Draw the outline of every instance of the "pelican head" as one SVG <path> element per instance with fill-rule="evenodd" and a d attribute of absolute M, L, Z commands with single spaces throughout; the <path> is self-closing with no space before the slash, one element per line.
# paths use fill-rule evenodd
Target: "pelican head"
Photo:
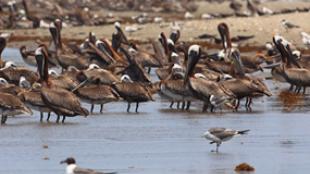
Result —
<path fill-rule="evenodd" d="M 16 62 L 11 61 L 7 61 L 5 64 L 4 68 L 2 69 L 11 68 L 16 68 L 17 67 L 15 63 Z"/>
<path fill-rule="evenodd" d="M 188 54 L 188 59 L 186 71 L 185 75 L 185 79 L 184 83 L 186 83 L 188 80 L 189 76 L 193 74 L 194 70 L 194 69 L 200 58 L 201 53 L 201 49 L 199 45 L 193 45 L 189 47 Z"/>
<path fill-rule="evenodd" d="M 23 76 L 21 76 L 19 82 L 19 86 L 23 88 L 27 89 L 31 88 L 31 85 L 29 81 Z"/>
<path fill-rule="evenodd" d="M 8 82 L 6 79 L 2 78 L 0 78 L 0 83 L 1 85 L 5 85 L 9 83 Z"/>
<path fill-rule="evenodd" d="M 59 75 L 56 71 L 57 70 L 50 69 L 48 72 L 49 75 L 55 76 L 55 77 Z"/>
<path fill-rule="evenodd" d="M 87 71 L 95 69 L 100 69 L 100 67 L 96 64 L 92 63 L 94 64 L 90 64 L 87 70 Z"/>
<path fill-rule="evenodd" d="M 124 82 L 133 82 L 129 75 L 125 74 L 121 77 L 121 81 Z"/>

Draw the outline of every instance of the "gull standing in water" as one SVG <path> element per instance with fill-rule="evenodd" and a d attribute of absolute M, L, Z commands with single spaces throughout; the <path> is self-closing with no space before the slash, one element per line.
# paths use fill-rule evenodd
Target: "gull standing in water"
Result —
<path fill-rule="evenodd" d="M 215 152 L 218 152 L 219 147 L 222 143 L 231 139 L 235 136 L 237 135 L 241 135 L 245 134 L 251 130 L 242 130 L 242 131 L 230 129 L 224 128 L 211 128 L 203 134 L 203 137 L 211 141 L 210 144 L 216 143 L 216 148 Z"/>

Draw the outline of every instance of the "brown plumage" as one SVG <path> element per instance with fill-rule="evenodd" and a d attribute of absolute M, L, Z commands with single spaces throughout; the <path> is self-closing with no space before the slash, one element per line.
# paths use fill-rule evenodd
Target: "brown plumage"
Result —
<path fill-rule="evenodd" d="M 186 110 L 188 110 L 192 101 L 194 100 L 193 95 L 191 91 L 188 87 L 183 85 L 184 84 L 184 80 L 182 79 L 167 79 L 169 80 L 165 80 L 161 81 L 160 86 L 160 94 L 166 98 L 171 102 L 170 107 L 171 109 L 175 101 L 176 102 L 178 103 L 177 108 L 179 108 L 179 103 L 182 102 L 182 109 L 185 109 L 185 103 L 187 102 Z"/>
<path fill-rule="evenodd" d="M 63 123 L 66 117 L 67 116 L 71 117 L 79 115 L 87 116 L 88 115 L 88 111 L 84 108 L 82 107 L 78 98 L 73 93 L 61 88 L 51 87 L 53 82 L 49 80 L 47 60 L 48 58 L 47 54 L 47 50 L 45 46 L 40 46 L 36 51 L 36 58 L 38 66 L 38 71 L 40 75 L 40 80 L 42 84 L 41 93 L 42 98 L 46 106 L 58 115 L 56 123 L 57 122 L 59 122 L 60 116 L 64 116 L 62 121 Z"/>
<path fill-rule="evenodd" d="M 196 45 L 193 45 L 189 48 L 188 55 L 187 69 L 186 69 L 184 85 L 188 85 L 192 92 L 194 97 L 204 102 L 203 112 L 204 111 L 205 111 L 210 104 L 211 106 L 211 111 L 213 111 L 214 107 L 224 104 L 229 104 L 228 102 L 234 97 L 232 93 L 228 90 L 219 84 L 213 81 L 211 81 L 207 79 L 201 74 L 194 74 L 194 71 L 195 67 L 199 60 L 201 55 L 201 51 L 200 46 Z"/>
<path fill-rule="evenodd" d="M 115 82 L 120 82 L 120 78 L 118 77 L 108 70 L 103 69 L 98 67 L 97 65 L 93 64 L 91 64 L 89 68 L 86 70 L 82 71 L 79 75 L 82 81 L 88 79 L 88 81 L 92 83 L 107 84 L 109 85 Z"/>
<path fill-rule="evenodd" d="M 113 90 L 110 86 L 106 85 L 101 85 L 92 84 L 85 86 L 78 89 L 75 93 L 81 100 L 90 104 L 91 104 L 91 107 L 90 112 L 93 113 L 94 105 L 96 104 L 100 104 L 100 113 L 102 113 L 104 103 L 105 104 L 111 102 L 118 101 L 120 97 L 119 96 L 117 92 Z"/>
<path fill-rule="evenodd" d="M 35 58 L 34 51 L 29 51 L 25 48 L 27 47 L 23 45 L 24 46 L 21 46 L 19 50 L 23 60 L 24 60 L 24 62 L 31 66 L 37 66 Z"/>
<path fill-rule="evenodd" d="M 132 82 L 129 78 L 129 81 L 125 81 L 118 83 L 114 83 L 112 86 L 112 87 L 124 100 L 128 102 L 127 112 L 129 112 L 131 103 L 136 103 L 136 110 L 134 111 L 138 112 L 139 103 L 148 101 L 153 100 L 152 95 L 152 94 L 146 86 L 146 85 L 143 84 L 138 82 Z"/>
<path fill-rule="evenodd" d="M 254 95 L 256 98 L 257 94 L 258 94 L 270 96 L 272 95 L 268 88 L 261 79 L 245 75 L 241 58 L 240 59 L 240 54 L 238 50 L 234 50 L 232 53 L 233 60 L 235 65 L 234 72 L 235 79 L 232 79 L 220 82 L 225 88 L 230 90 L 235 96 L 237 100 L 237 104 L 235 107 L 236 111 L 238 109 L 240 101 L 241 98 L 247 97 L 246 108 L 249 109 L 251 104 L 252 98 Z"/>
<path fill-rule="evenodd" d="M 17 85 L 18 85 L 20 77 L 23 76 L 28 80 L 31 84 L 37 81 L 38 81 L 39 78 L 37 73 L 26 68 L 22 67 L 14 67 L 11 66 L 3 68 L 0 71 L 0 76 L 6 79 L 9 83 L 13 83 Z M 9 63 L 11 62 L 6 62 Z"/>
<path fill-rule="evenodd" d="M 2 117 L 1 118 L 1 124 L 5 124 L 8 116 L 13 116 L 23 114 L 27 114 L 32 115 L 32 111 L 17 97 L 13 95 L 6 93 L 0 93 L 0 112 Z"/>
<path fill-rule="evenodd" d="M 26 105 L 27 106 L 32 109 L 40 112 L 40 120 L 42 123 L 43 119 L 44 113 L 48 113 L 47 121 L 49 121 L 50 115 L 51 110 L 47 107 L 43 100 L 41 95 L 41 91 L 37 89 L 33 89 L 25 91 L 19 93 L 18 96 Z"/>

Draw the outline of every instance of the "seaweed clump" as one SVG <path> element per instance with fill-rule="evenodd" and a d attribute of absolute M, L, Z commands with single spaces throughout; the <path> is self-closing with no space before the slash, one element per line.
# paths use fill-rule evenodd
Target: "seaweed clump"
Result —
<path fill-rule="evenodd" d="M 235 171 L 238 172 L 251 172 L 255 171 L 255 168 L 246 163 L 242 163 L 240 164 L 235 167 Z"/>

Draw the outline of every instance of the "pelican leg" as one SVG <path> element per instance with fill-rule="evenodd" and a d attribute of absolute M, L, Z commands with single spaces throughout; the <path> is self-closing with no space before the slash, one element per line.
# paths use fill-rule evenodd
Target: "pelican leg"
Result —
<path fill-rule="evenodd" d="M 138 103 L 137 101 L 136 106 L 135 112 L 138 113 L 139 101 Z"/>
<path fill-rule="evenodd" d="M 49 121 L 51 114 L 49 111 L 48 116 L 46 121 L 49 122 Z"/>
<path fill-rule="evenodd" d="M 298 86 L 297 93 L 298 95 L 300 93 L 301 87 L 302 86 Z"/>
<path fill-rule="evenodd" d="M 172 108 L 174 104 L 174 101 L 171 101 L 171 103 L 169 107 Z"/>
<path fill-rule="evenodd" d="M 127 112 L 130 112 L 130 107 L 131 103 L 129 101 L 128 103 Z"/>
<path fill-rule="evenodd" d="M 60 115 L 57 115 L 56 123 L 59 123 L 60 117 Z"/>
<path fill-rule="evenodd" d="M 291 84 L 289 90 L 290 91 L 292 91 L 294 86 L 295 85 Z"/>
<path fill-rule="evenodd" d="M 237 104 L 235 106 L 235 111 L 238 111 L 238 109 L 240 105 L 240 99 L 238 99 L 236 100 Z"/>
<path fill-rule="evenodd" d="M 220 143 L 217 143 L 216 146 L 216 151 L 214 152 L 218 153 L 219 151 Z"/>
<path fill-rule="evenodd" d="M 249 102 L 248 103 L 247 110 L 251 111 L 252 110 L 251 107 L 252 101 L 252 97 L 249 97 Z"/>
<path fill-rule="evenodd" d="M 210 111 L 211 113 L 215 112 L 215 107 L 212 105 L 211 104 Z"/>
<path fill-rule="evenodd" d="M 62 122 L 63 124 L 66 118 L 66 116 L 63 116 Z"/>
<path fill-rule="evenodd" d="M 7 119 L 7 116 L 6 115 L 2 115 L 1 120 L 1 124 L 5 124 Z"/>
<path fill-rule="evenodd" d="M 246 99 L 245 105 L 246 109 L 248 109 L 248 105 L 249 99 L 247 96 Z"/>
<path fill-rule="evenodd" d="M 180 107 L 180 102 L 178 100 L 177 105 L 177 109 L 181 108 Z"/>
<path fill-rule="evenodd" d="M 306 92 L 306 86 L 304 86 L 303 89 L 303 94 L 307 93 Z"/>
<path fill-rule="evenodd" d="M 184 100 L 182 103 L 182 110 L 186 109 L 185 108 L 185 106 L 186 104 Z"/>
<path fill-rule="evenodd" d="M 209 104 L 208 103 L 204 103 L 202 110 L 202 112 L 205 112 L 208 108 Z"/>
<path fill-rule="evenodd" d="M 90 110 L 92 114 L 94 109 L 94 104 L 91 104 L 91 107 Z"/>
<path fill-rule="evenodd" d="M 40 112 L 40 122 L 43 122 L 43 116 L 44 116 L 43 112 Z"/>
<path fill-rule="evenodd" d="M 100 107 L 100 113 L 104 112 L 103 111 L 103 104 L 101 104 Z"/>
<path fill-rule="evenodd" d="M 190 109 L 191 101 L 188 101 L 187 103 L 186 110 L 189 110 Z"/>
<path fill-rule="evenodd" d="M 295 93 L 298 93 L 300 87 L 298 86 L 296 86 L 295 91 Z"/>
<path fill-rule="evenodd" d="M 151 71 L 151 67 L 148 67 L 148 73 L 149 75 Z"/>

